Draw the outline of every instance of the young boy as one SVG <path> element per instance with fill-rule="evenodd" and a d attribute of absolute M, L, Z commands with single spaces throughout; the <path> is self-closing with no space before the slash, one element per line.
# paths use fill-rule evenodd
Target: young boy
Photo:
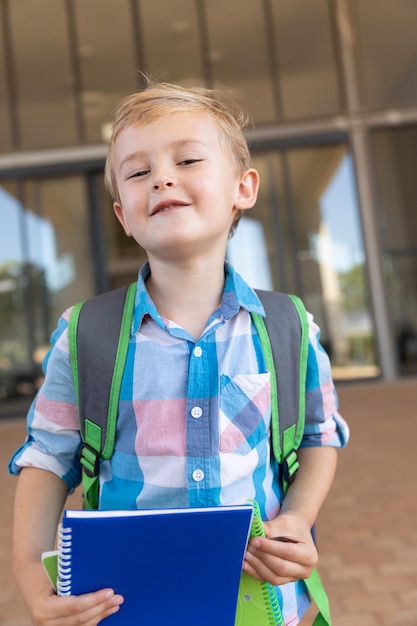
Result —
<path fill-rule="evenodd" d="M 336 448 L 346 444 L 349 430 L 339 414 L 328 359 L 318 342 L 319 330 L 310 317 L 309 352 L 306 391 L 306 426 L 299 458 L 301 467 L 283 502 L 277 466 L 270 454 L 270 382 L 258 337 L 249 313 L 264 311 L 255 293 L 225 261 L 226 244 L 242 213 L 255 205 L 259 182 L 258 172 L 252 168 L 243 132 L 245 118 L 238 108 L 222 101 L 212 91 L 151 83 L 147 88 L 124 99 L 117 108 L 106 168 L 106 182 L 114 201 L 114 211 L 126 233 L 146 250 L 148 261 L 139 274 L 133 323 L 119 406 L 115 452 L 109 461 L 102 462 L 100 473 L 100 509 L 210 506 L 235 503 L 253 497 L 260 503 L 267 538 L 251 540 L 243 567 L 250 575 L 276 585 L 286 625 L 297 625 L 310 602 L 302 579 L 308 577 L 318 558 L 310 530 L 332 483 L 336 465 Z M 16 580 L 34 624 L 93 625 L 119 609 L 124 600 L 110 589 L 75 597 L 56 597 L 40 565 L 41 552 L 53 548 L 57 524 L 67 495 L 80 483 L 80 438 L 67 335 L 67 310 L 52 337 L 52 348 L 45 363 L 47 377 L 28 415 L 29 439 L 11 458 L 10 472 L 20 474 L 16 492 L 13 563 Z M 277 536 L 288 538 L 287 542 L 273 541 Z"/>

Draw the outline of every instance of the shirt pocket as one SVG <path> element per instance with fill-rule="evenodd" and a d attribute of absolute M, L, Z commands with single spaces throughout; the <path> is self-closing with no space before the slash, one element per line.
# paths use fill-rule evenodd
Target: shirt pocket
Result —
<path fill-rule="evenodd" d="M 261 441 L 269 438 L 270 405 L 270 373 L 260 374 L 242 374 L 231 377 L 224 374 L 220 376 L 219 442 L 219 452 L 241 455 L 246 455 L 259 445 Z"/>

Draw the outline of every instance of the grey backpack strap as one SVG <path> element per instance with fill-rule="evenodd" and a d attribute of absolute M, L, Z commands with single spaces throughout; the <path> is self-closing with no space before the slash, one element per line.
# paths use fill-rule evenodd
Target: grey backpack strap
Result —
<path fill-rule="evenodd" d="M 96 508 L 98 503 L 98 479 L 100 458 L 109 459 L 113 453 L 120 389 L 130 335 L 136 288 L 136 282 L 132 285 L 102 294 L 75 306 L 69 321 L 69 337 L 72 368 L 77 397 L 81 436 L 83 442 L 80 454 L 80 460 L 83 467 L 83 478 L 85 502 L 86 508 Z"/>
<path fill-rule="evenodd" d="M 266 317 L 255 316 L 254 321 L 260 337 L 269 371 L 275 374 L 271 382 L 272 418 L 272 439 L 275 458 L 283 465 L 283 472 L 286 483 L 291 482 L 298 468 L 297 451 L 303 435 L 305 418 L 305 390 L 308 344 L 308 321 L 304 306 L 299 298 L 281 293 L 255 290 L 264 306 Z M 266 328 L 266 334 L 262 328 L 263 324 Z"/>

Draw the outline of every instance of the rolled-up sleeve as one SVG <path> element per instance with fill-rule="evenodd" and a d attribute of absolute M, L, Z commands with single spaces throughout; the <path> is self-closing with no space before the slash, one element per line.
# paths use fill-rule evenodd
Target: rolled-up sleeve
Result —
<path fill-rule="evenodd" d="M 9 473 L 17 475 L 23 467 L 34 467 L 50 471 L 65 481 L 71 493 L 81 481 L 81 469 L 79 461 L 79 452 L 81 444 L 76 397 L 71 368 L 68 341 L 68 320 L 70 309 L 60 318 L 57 328 L 51 336 L 51 348 L 44 361 L 45 380 L 31 406 L 27 416 L 27 427 L 28 433 L 25 443 L 14 452 L 9 463 Z"/>
<path fill-rule="evenodd" d="M 309 340 L 306 385 L 306 403 L 304 436 L 301 443 L 301 447 L 316 446 L 323 446 L 344 447 L 349 439 L 349 427 L 339 412 L 337 393 L 332 378 L 330 359 L 320 343 L 320 330 L 313 320 L 312 314 L 308 314 L 309 322 Z"/>

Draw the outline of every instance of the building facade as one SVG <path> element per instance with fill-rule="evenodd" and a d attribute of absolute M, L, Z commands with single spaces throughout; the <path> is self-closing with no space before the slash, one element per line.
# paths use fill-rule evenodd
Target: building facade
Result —
<path fill-rule="evenodd" d="M 3 412 L 11 411 L 16 398 L 28 402 L 41 377 L 40 364 L 59 313 L 74 302 L 135 279 L 145 254 L 124 236 L 112 213 L 111 201 L 103 187 L 103 170 L 112 109 L 121 97 L 141 87 L 145 74 L 170 82 L 211 87 L 240 101 L 255 122 L 248 133 L 254 164 L 261 174 L 261 190 L 256 207 L 242 220 L 227 256 L 252 285 L 300 294 L 322 329 L 322 342 L 331 354 L 336 381 L 404 376 L 417 374 L 417 42 L 417 3 L 413 0 L 203 0 L 0 0 L 0 402 Z"/>

